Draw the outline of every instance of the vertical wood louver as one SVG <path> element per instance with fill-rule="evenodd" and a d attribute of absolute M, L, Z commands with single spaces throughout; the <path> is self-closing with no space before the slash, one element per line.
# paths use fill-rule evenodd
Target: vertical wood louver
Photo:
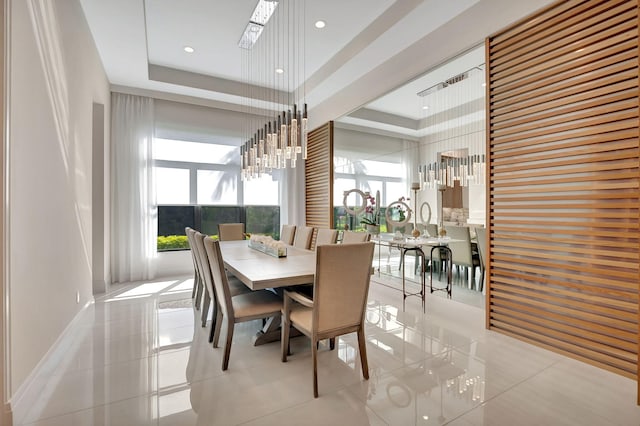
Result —
<path fill-rule="evenodd" d="M 308 138 L 308 157 L 305 163 L 305 192 L 306 214 L 306 225 L 321 228 L 331 228 L 333 224 L 333 141 L 333 122 L 331 121 L 310 132 Z"/>
<path fill-rule="evenodd" d="M 638 63 L 638 1 L 591 1 L 562 1 L 525 20 L 487 39 L 488 183 L 487 225 L 490 237 L 488 271 L 487 323 L 489 328 L 564 354 L 637 380 L 638 364 L 639 222 Z"/>

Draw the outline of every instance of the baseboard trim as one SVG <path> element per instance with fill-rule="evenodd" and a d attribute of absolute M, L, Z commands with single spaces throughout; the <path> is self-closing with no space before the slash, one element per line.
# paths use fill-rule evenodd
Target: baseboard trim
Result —
<path fill-rule="evenodd" d="M 4 403 L 4 406 L 1 414 L 0 421 L 0 425 L 3 426 L 13 426 L 13 421 L 12 414 L 11 403 L 7 402 L 8 403 Z"/>
<path fill-rule="evenodd" d="M 11 410 L 10 413 L 12 418 L 20 419 L 24 419 L 27 412 L 32 408 L 31 405 L 24 406 L 25 398 L 29 396 L 34 392 L 37 394 L 41 392 L 42 388 L 36 385 L 38 379 L 47 376 L 45 367 L 47 362 L 54 354 L 57 350 L 61 350 L 64 342 L 66 338 L 71 336 L 70 331 L 80 320 L 81 316 L 88 307 L 94 303 L 93 296 L 76 314 L 72 320 L 67 325 L 24 381 L 18 388 L 7 404 Z"/>

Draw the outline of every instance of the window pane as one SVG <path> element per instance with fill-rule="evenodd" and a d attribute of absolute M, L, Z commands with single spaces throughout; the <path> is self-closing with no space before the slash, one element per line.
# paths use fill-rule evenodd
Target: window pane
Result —
<path fill-rule="evenodd" d="M 237 194 L 237 181 L 239 176 L 239 172 L 229 171 L 221 171 L 197 170 L 197 204 L 218 204 L 235 205 L 238 203 Z"/>
<path fill-rule="evenodd" d="M 387 191 L 387 195 L 385 204 L 387 205 L 394 201 L 396 201 L 402 197 L 406 198 L 411 196 L 407 191 L 406 184 L 399 182 L 386 182 Z"/>
<path fill-rule="evenodd" d="M 239 163 L 239 148 L 234 146 L 173 140 L 155 138 L 153 145 L 153 158 L 157 160 L 163 160 L 176 161 L 217 164 L 222 164 Z"/>
<path fill-rule="evenodd" d="M 383 185 L 382 181 L 374 180 L 365 180 L 361 184 L 361 189 L 364 193 L 369 192 L 375 199 L 376 191 L 380 191 L 380 195 L 381 199 L 380 202 L 383 206 L 385 202 L 384 198 Z"/>
<path fill-rule="evenodd" d="M 337 178 L 334 182 L 334 206 L 343 206 L 344 192 L 355 188 L 356 182 L 355 184 L 355 179 L 351 179 Z M 355 197 L 357 196 L 352 194 L 351 197 Z M 362 200 L 358 200 L 359 203 Z"/>
<path fill-rule="evenodd" d="M 365 174 L 368 175 L 401 178 L 404 176 L 405 169 L 401 163 L 396 163 L 386 162 L 367 160 L 363 160 L 362 164 L 366 171 Z"/>
<path fill-rule="evenodd" d="M 201 232 L 210 235 L 218 235 L 218 225 L 221 223 L 237 223 L 241 222 L 241 208 L 238 206 L 223 206 L 219 207 L 203 206 L 201 209 Z"/>
<path fill-rule="evenodd" d="M 189 248 L 185 233 L 185 227 L 196 228 L 195 217 L 195 206 L 158 206 L 158 230 L 157 247 L 158 251 L 184 249 Z"/>
<path fill-rule="evenodd" d="M 184 169 L 156 167 L 156 200 L 157 204 L 190 204 L 189 196 L 190 192 L 189 179 L 189 169 Z"/>
<path fill-rule="evenodd" d="M 245 208 L 246 218 L 246 232 L 253 234 L 262 234 L 269 235 L 276 239 L 279 239 L 280 223 L 280 211 L 279 206 L 248 206 Z"/>
<path fill-rule="evenodd" d="M 270 176 L 264 176 L 260 178 L 254 179 L 244 182 L 244 205 L 252 205 L 275 206 L 279 204 L 278 197 L 278 182 L 273 180 Z"/>

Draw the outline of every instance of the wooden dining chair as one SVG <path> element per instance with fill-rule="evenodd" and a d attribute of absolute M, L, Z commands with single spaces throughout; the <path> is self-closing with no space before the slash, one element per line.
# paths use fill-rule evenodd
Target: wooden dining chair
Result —
<path fill-rule="evenodd" d="M 218 242 L 207 236 L 204 240 L 205 249 L 210 264 L 215 291 L 218 302 L 218 307 L 214 330 L 213 346 L 218 347 L 222 321 L 225 320 L 227 327 L 227 332 L 222 367 L 223 371 L 228 369 L 231 347 L 234 331 L 234 327 L 236 323 L 266 318 L 279 315 L 282 308 L 282 300 L 274 293 L 268 290 L 259 290 L 237 295 L 232 297 L 228 278 L 225 272 L 224 263 Z"/>
<path fill-rule="evenodd" d="M 214 289 L 210 263 L 207 256 L 204 244 L 204 240 L 207 236 L 199 232 L 195 232 L 194 238 L 197 256 L 201 267 L 203 281 L 205 285 L 205 291 L 202 299 L 201 316 L 202 327 L 206 327 L 209 309 L 211 302 L 213 302 L 212 323 L 212 327 L 210 333 L 209 341 L 212 342 L 213 338 L 217 311 L 219 307 L 219 302 Z M 229 290 L 232 297 L 241 294 L 247 293 L 251 291 L 246 285 L 236 278 L 228 276 Z"/>
<path fill-rule="evenodd" d="M 312 241 L 315 228 L 311 227 L 301 226 L 296 228 L 295 236 L 293 244 L 294 247 L 300 248 L 308 250 L 311 248 Z"/>
<path fill-rule="evenodd" d="M 220 241 L 230 241 L 245 240 L 245 227 L 244 223 L 226 223 L 218 225 L 218 236 Z"/>
<path fill-rule="evenodd" d="M 194 298 L 194 305 L 197 311 L 199 310 L 204 289 L 204 284 L 200 262 L 194 237 L 197 231 L 189 227 L 185 227 L 185 232 L 187 236 L 194 266 L 194 284 L 192 292 L 192 298 Z"/>
<path fill-rule="evenodd" d="M 342 244 L 358 243 L 367 242 L 370 240 L 371 234 L 364 232 L 343 231 Z"/>
<path fill-rule="evenodd" d="M 334 229 L 326 229 L 318 228 L 316 234 L 316 239 L 315 246 L 316 250 L 319 245 L 332 244 L 337 243 L 338 231 Z"/>
<path fill-rule="evenodd" d="M 465 274 L 465 276 L 470 275 L 470 283 L 469 287 L 475 286 L 475 267 L 481 267 L 479 255 L 478 253 L 472 250 L 471 240 L 469 228 L 468 226 L 445 226 L 448 236 L 453 240 L 461 240 L 454 242 L 449 242 L 448 246 L 451 251 L 452 257 L 452 264 L 458 268 L 460 267 L 464 267 L 466 272 L 470 269 L 470 274 Z"/>
<path fill-rule="evenodd" d="M 280 241 L 282 241 L 286 244 L 289 245 L 293 245 L 293 243 L 296 231 L 296 226 L 294 225 L 282 225 L 282 229 L 280 235 Z"/>
<path fill-rule="evenodd" d="M 369 378 L 364 329 L 364 317 L 369 288 L 374 247 L 374 242 L 349 244 L 321 245 L 316 250 L 316 270 L 312 300 L 297 292 L 285 291 L 284 298 L 281 346 L 282 361 L 286 363 L 289 347 L 290 327 L 294 327 L 311 339 L 314 397 L 318 398 L 317 367 L 317 359 L 318 341 L 325 339 L 334 339 L 338 336 L 353 332 L 357 333 L 363 378 Z"/>

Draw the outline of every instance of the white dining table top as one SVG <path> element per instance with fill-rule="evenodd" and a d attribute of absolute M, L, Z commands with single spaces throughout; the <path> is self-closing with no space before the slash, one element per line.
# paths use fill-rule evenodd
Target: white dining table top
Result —
<path fill-rule="evenodd" d="M 451 243 L 457 242 L 461 242 L 464 240 L 453 239 L 449 237 L 444 237 L 440 238 L 436 237 L 420 237 L 416 238 L 410 237 L 404 237 L 400 239 L 395 239 L 393 234 L 387 233 L 385 234 L 380 234 L 377 236 L 372 236 L 371 241 L 401 247 L 410 248 L 426 246 L 446 246 Z"/>
<path fill-rule="evenodd" d="M 316 252 L 287 246 L 287 257 L 277 258 L 249 247 L 247 239 L 242 241 L 220 241 L 220 246 L 226 270 L 235 276 L 251 289 L 254 290 L 304 284 L 312 284 L 314 280 L 316 261 Z"/>

